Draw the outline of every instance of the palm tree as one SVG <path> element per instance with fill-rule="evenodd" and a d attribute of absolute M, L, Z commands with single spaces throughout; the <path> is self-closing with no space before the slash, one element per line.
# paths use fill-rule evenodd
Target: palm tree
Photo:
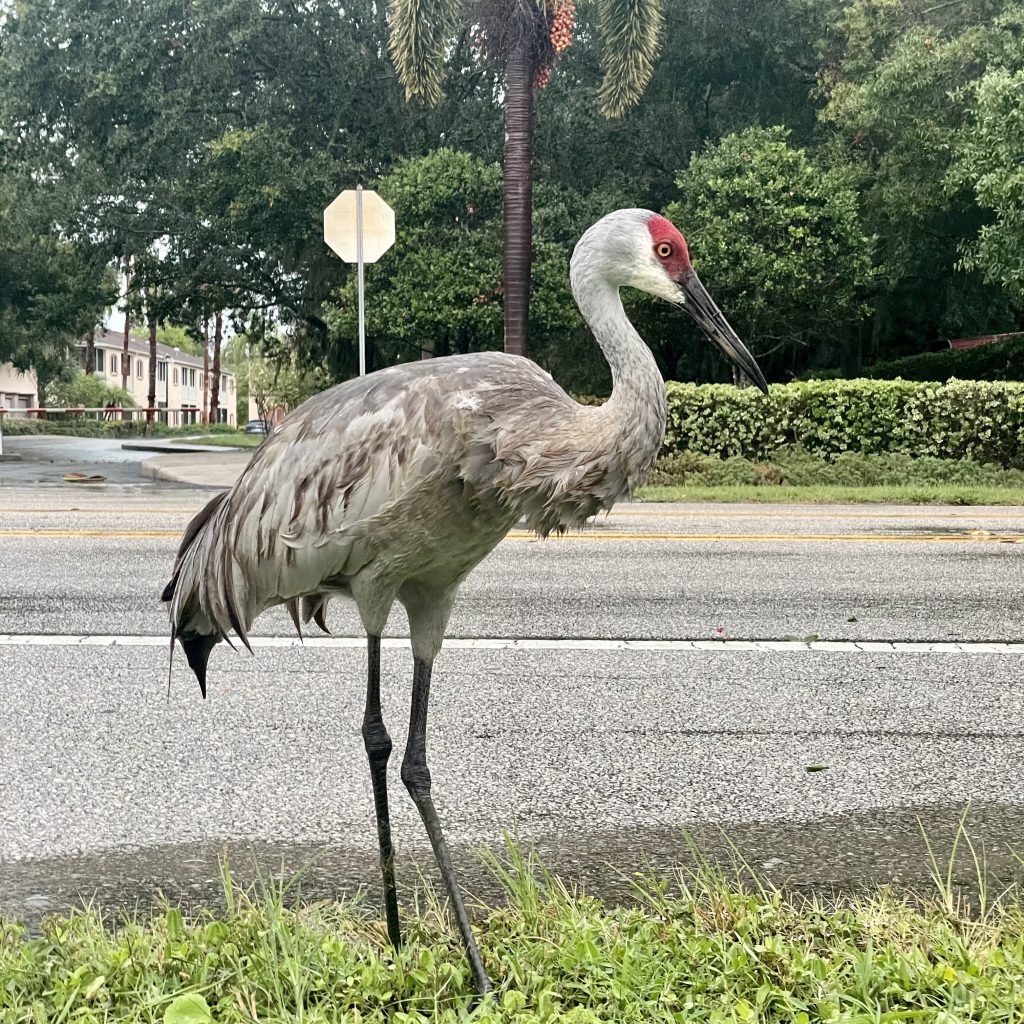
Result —
<path fill-rule="evenodd" d="M 416 96 L 435 104 L 442 96 L 446 55 L 460 28 L 467 22 L 476 28 L 482 56 L 496 60 L 504 73 L 505 138 L 504 159 L 504 249 L 503 266 L 505 351 L 521 354 L 527 353 L 532 244 L 533 88 L 544 84 L 557 55 L 568 45 L 573 25 L 574 0 L 390 0 L 390 52 L 408 99 Z M 602 51 L 603 80 L 597 92 L 598 107 L 605 116 L 618 117 L 639 100 L 651 76 L 662 22 L 662 0 L 590 0 L 597 5 L 597 28 Z"/>

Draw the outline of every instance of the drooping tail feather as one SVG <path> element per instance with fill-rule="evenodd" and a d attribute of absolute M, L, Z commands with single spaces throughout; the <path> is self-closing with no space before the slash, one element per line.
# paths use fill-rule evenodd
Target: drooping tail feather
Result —
<path fill-rule="evenodd" d="M 206 698 L 206 672 L 211 651 L 218 641 L 227 638 L 224 630 L 214 620 L 197 584 L 204 581 L 208 570 L 206 565 L 193 566 L 188 563 L 200 553 L 193 550 L 202 539 L 205 531 L 227 495 L 227 491 L 216 494 L 193 518 L 186 529 L 179 547 L 171 579 L 161 593 L 161 601 L 170 604 L 172 646 L 175 639 L 179 641 L 199 684 L 202 696 Z M 228 605 L 232 628 L 238 628 L 237 614 L 232 595 L 228 592 Z M 189 569 L 189 593 L 179 592 L 185 567 Z"/>

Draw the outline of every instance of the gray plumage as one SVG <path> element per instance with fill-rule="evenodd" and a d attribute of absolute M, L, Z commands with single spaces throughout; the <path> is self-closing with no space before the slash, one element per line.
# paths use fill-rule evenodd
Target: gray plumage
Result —
<path fill-rule="evenodd" d="M 666 419 L 665 388 L 653 357 L 624 314 L 618 288 L 629 284 L 683 305 L 747 372 L 760 373 L 692 272 L 683 238 L 669 225 L 673 259 L 660 255 L 653 225 L 669 223 L 646 210 L 623 210 L 605 217 L 581 238 L 570 265 L 573 294 L 610 363 L 613 395 L 602 407 L 580 406 L 531 360 L 492 351 L 399 365 L 331 387 L 291 412 L 255 454 L 233 488 L 212 500 L 189 525 L 163 599 L 168 601 L 173 636 L 181 642 L 205 695 L 206 665 L 213 644 L 234 634 L 248 647 L 247 632 L 260 612 L 285 603 L 298 629 L 312 619 L 326 628 L 325 607 L 333 596 L 355 601 L 368 638 L 379 638 L 396 599 L 407 609 L 413 655 L 427 673 L 437 654 L 460 583 L 520 519 L 540 536 L 577 527 L 633 490 L 651 469 L 663 440 Z M 474 964 L 479 986 L 487 985 L 477 958 Z"/>

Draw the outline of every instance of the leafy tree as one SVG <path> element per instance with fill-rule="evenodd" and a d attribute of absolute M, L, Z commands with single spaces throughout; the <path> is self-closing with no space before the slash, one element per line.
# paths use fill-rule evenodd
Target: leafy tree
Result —
<path fill-rule="evenodd" d="M 779 127 L 767 129 L 754 128 L 730 136 L 694 159 L 677 181 L 682 197 L 668 208 L 667 215 L 692 233 L 691 256 L 703 279 L 753 352 L 776 373 L 797 368 L 810 344 L 848 335 L 865 312 L 863 293 L 871 278 L 872 239 L 864 234 L 858 219 L 856 195 L 833 176 L 818 169 L 804 150 L 789 146 L 787 130 Z"/>
<path fill-rule="evenodd" d="M 1024 70 L 1012 71 L 1001 67 L 988 73 L 974 85 L 975 107 L 963 148 L 950 175 L 952 183 L 965 182 L 972 185 L 980 208 L 993 212 L 994 220 L 981 226 L 978 236 L 967 244 L 963 265 L 982 273 L 986 281 L 998 284 L 1024 305 Z"/>
<path fill-rule="evenodd" d="M 71 368 L 70 351 L 73 341 L 86 336 L 96 325 L 115 296 L 114 281 L 105 264 L 84 246 L 77 246 L 61 239 L 55 226 L 57 208 L 50 197 L 19 168 L 8 151 L 0 160 L 0 362 L 10 362 L 20 369 L 35 369 L 41 393 L 50 381 L 67 375 Z"/>
<path fill-rule="evenodd" d="M 330 379 L 324 370 L 302 366 L 294 356 L 290 355 L 278 362 L 256 357 L 250 361 L 248 376 L 248 392 L 254 401 L 260 418 L 269 423 L 274 409 L 279 408 L 288 411 L 329 385 Z"/>
<path fill-rule="evenodd" d="M 597 33 L 597 5 L 584 3 L 578 10 L 576 41 L 562 57 L 548 87 L 537 94 L 536 159 L 538 181 L 567 187 L 585 195 L 608 195 L 602 213 L 619 206 L 643 206 L 659 210 L 672 198 L 676 171 L 688 164 L 691 155 L 729 133 L 754 125 L 787 124 L 799 145 L 814 142 L 818 99 L 813 95 L 817 65 L 814 56 L 825 29 L 830 0 L 762 0 L 754 6 L 744 0 L 691 0 L 665 4 L 660 49 L 648 86 L 629 117 L 603 118 L 591 98 L 601 78 L 600 51 L 591 43 Z"/>
<path fill-rule="evenodd" d="M 190 355 L 198 356 L 202 354 L 203 344 L 191 333 L 192 329 L 178 324 L 163 322 L 158 325 L 157 332 L 157 342 L 171 347 L 175 347 Z"/>
<path fill-rule="evenodd" d="M 823 125 L 831 131 L 830 156 L 859 190 L 865 227 L 878 236 L 878 258 L 881 274 L 869 356 L 876 359 L 887 341 L 890 355 L 922 349 L 941 337 L 1012 329 L 1017 317 L 1007 294 L 997 285 L 986 285 L 980 273 L 956 273 L 964 239 L 976 236 L 990 215 L 979 206 L 975 191 L 965 180 L 951 189 L 950 170 L 972 133 L 972 108 L 978 95 L 974 85 L 991 70 L 1020 68 L 1024 60 L 1020 44 L 1024 7 L 1012 0 L 935 3 L 931 0 L 853 0 L 838 10 L 820 77 L 824 98 Z"/>
<path fill-rule="evenodd" d="M 397 361 L 501 347 L 503 313 L 501 265 L 501 168 L 467 154 L 441 149 L 421 158 L 402 161 L 376 185 L 380 192 L 397 210 L 397 243 L 389 258 L 367 268 L 367 335 L 374 365 L 387 365 Z M 532 327 L 540 339 L 560 334 L 580 323 L 568 291 L 566 249 L 540 236 L 535 241 L 535 292 L 531 310 Z M 356 332 L 356 290 L 351 280 L 339 294 L 337 305 L 328 312 L 328 321 L 335 330 L 350 337 Z"/>
<path fill-rule="evenodd" d="M 472 8 L 470 22 L 478 27 L 479 59 L 495 63 L 501 71 L 505 108 L 503 278 L 505 350 L 522 354 L 527 351 L 531 285 L 533 185 L 534 86 L 546 83 L 554 57 L 570 43 L 575 3 L 569 0 L 483 0 Z M 601 65 L 604 77 L 597 93 L 598 107 L 607 116 L 621 116 L 641 96 L 652 72 L 662 20 L 661 0 L 597 0 L 596 30 L 602 45 Z M 392 0 L 390 48 L 398 74 L 410 98 L 417 95 L 432 103 L 441 99 L 446 54 L 462 23 L 461 0 Z"/>

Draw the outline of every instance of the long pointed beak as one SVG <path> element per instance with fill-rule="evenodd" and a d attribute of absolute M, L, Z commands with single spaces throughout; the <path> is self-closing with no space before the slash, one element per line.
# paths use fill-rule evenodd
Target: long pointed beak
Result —
<path fill-rule="evenodd" d="M 768 394 L 767 383 L 753 356 L 739 338 L 704 287 L 695 271 L 691 267 L 677 281 L 684 298 L 683 307 L 703 330 L 722 350 L 734 365 L 738 367 L 764 394 Z"/>

